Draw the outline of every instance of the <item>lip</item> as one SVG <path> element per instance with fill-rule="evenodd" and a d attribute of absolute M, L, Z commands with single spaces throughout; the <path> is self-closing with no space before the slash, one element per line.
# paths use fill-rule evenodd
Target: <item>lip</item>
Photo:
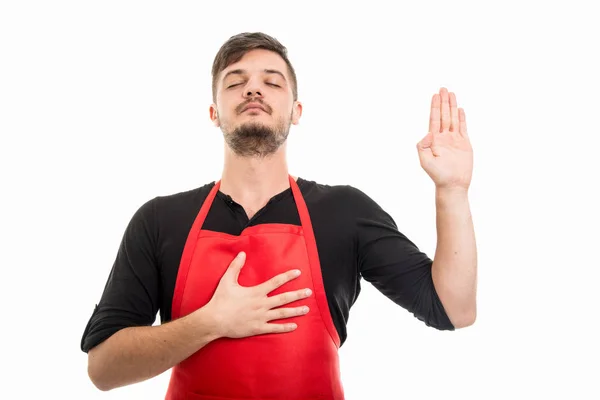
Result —
<path fill-rule="evenodd" d="M 250 104 L 241 111 L 244 112 L 251 110 L 260 110 L 264 112 L 266 112 L 266 111 L 261 105 L 257 104 Z"/>

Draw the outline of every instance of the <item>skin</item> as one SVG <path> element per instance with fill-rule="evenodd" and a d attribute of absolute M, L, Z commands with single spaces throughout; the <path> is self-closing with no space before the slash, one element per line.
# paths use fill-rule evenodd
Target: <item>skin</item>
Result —
<path fill-rule="evenodd" d="M 220 75 L 217 88 L 216 103 L 210 106 L 210 117 L 216 127 L 220 127 L 225 137 L 225 157 L 221 190 L 243 206 L 249 217 L 266 204 L 271 197 L 289 187 L 285 140 L 290 124 L 298 124 L 302 111 L 301 103 L 294 101 L 286 64 L 277 54 L 263 49 L 249 51 L 239 62 L 227 67 Z M 464 109 L 458 107 L 455 94 L 443 87 L 432 98 L 428 134 L 416 145 L 421 165 L 436 186 L 436 221 L 437 243 L 432 270 L 434 285 L 449 318 L 456 329 L 474 324 L 476 317 L 477 256 L 474 229 L 468 198 L 473 166 L 473 152 L 468 136 Z M 251 141 L 241 142 L 248 147 L 234 149 L 228 145 L 234 137 L 250 132 L 260 127 L 264 129 L 262 137 L 278 137 L 283 140 L 279 148 L 258 145 Z M 252 100 L 264 105 L 267 112 L 240 112 Z M 281 73 L 265 73 L 264 69 L 275 70 Z M 240 70 L 244 73 L 228 74 Z M 254 138 L 262 136 L 255 133 Z M 248 149 L 253 146 L 254 153 Z"/>
<path fill-rule="evenodd" d="M 294 330 L 295 325 L 268 323 L 272 320 L 307 314 L 303 307 L 279 308 L 284 305 L 311 295 L 302 290 L 269 297 L 268 293 L 298 276 L 289 271 L 254 287 L 241 287 L 236 280 L 246 258 L 241 253 L 231 263 L 209 303 L 189 315 L 159 326 L 124 328 L 88 352 L 88 373 L 93 383 L 101 390 L 108 390 L 146 380 L 165 372 L 212 341 L 222 337 L 242 337 L 267 333 L 282 333 Z M 294 100 L 285 62 L 275 53 L 261 49 L 248 52 L 240 61 L 227 67 L 219 76 L 215 103 L 211 104 L 209 111 L 211 122 L 223 132 L 225 157 L 220 190 L 242 205 L 250 218 L 274 195 L 289 187 L 286 153 L 286 140 L 291 124 L 297 125 L 302 114 L 302 104 Z M 455 95 L 444 88 L 432 98 L 429 132 L 417 145 L 421 165 L 436 185 L 437 244 L 432 273 L 436 290 L 453 325 L 458 328 L 470 325 L 476 320 L 476 279 L 477 261 L 474 231 L 468 200 L 468 192 L 473 168 L 472 151 L 467 134 L 464 110 L 458 108 Z M 242 108 L 252 101 L 260 103 L 266 110 L 242 112 Z M 280 73 L 265 73 L 266 68 Z M 227 75 L 236 69 L 244 72 Z"/>
<path fill-rule="evenodd" d="M 476 242 L 473 222 L 468 199 L 468 191 L 471 182 L 473 167 L 473 152 L 467 131 L 465 110 L 458 107 L 455 94 L 442 87 L 439 93 L 433 96 L 431 104 L 429 130 L 427 134 L 417 145 L 421 166 L 433 181 L 435 185 L 437 244 L 432 270 L 433 281 L 437 292 L 450 320 L 457 329 L 472 325 L 476 318 L 477 256 Z"/>
<path fill-rule="evenodd" d="M 213 341 L 223 337 L 238 338 L 269 333 L 285 333 L 297 329 L 296 324 L 272 323 L 268 321 L 304 315 L 311 311 L 306 307 L 281 307 L 313 294 L 305 289 L 268 297 L 269 293 L 298 276 L 294 271 L 288 271 L 254 287 L 242 287 L 237 280 L 245 261 L 245 253 L 240 253 L 231 263 L 211 299 L 205 306 L 186 316 L 158 326 L 132 327 L 122 329 L 89 351 L 88 356 L 88 375 L 98 389 L 105 391 L 150 379 L 168 370 Z M 222 72 L 217 91 L 217 103 L 210 106 L 210 116 L 213 123 L 223 131 L 225 146 L 225 163 L 223 171 L 221 190 L 242 204 L 250 217 L 274 195 L 289 187 L 288 172 L 285 154 L 287 136 L 291 124 L 298 124 L 303 106 L 293 98 L 286 64 L 277 54 L 262 50 L 256 50 L 248 53 L 239 61 Z M 267 110 L 242 112 L 242 108 L 252 101 L 258 102 Z M 241 68 L 245 73 L 226 76 L 227 72 Z M 271 69 L 282 73 L 265 73 L 263 69 Z"/>
<path fill-rule="evenodd" d="M 125 327 L 90 350 L 88 354 L 88 374 L 91 380 L 98 389 L 105 391 L 148 380 L 168 370 L 198 351 L 211 342 L 223 337 L 240 338 L 262 334 L 291 332 L 297 328 L 296 324 L 268 322 L 273 320 L 305 315 L 310 311 L 307 307 L 281 307 L 292 302 L 309 297 L 313 294 L 303 289 L 271 296 L 267 296 L 270 292 L 299 276 L 293 270 L 280 274 L 255 287 L 243 287 L 237 281 L 245 262 L 245 255 L 242 251 L 232 262 L 221 279 L 213 297 L 206 305 L 183 317 L 158 326 Z"/>
<path fill-rule="evenodd" d="M 294 101 L 291 82 L 285 61 L 276 53 L 261 48 L 247 52 L 240 61 L 230 65 L 220 73 L 217 86 L 216 103 L 210 104 L 209 115 L 214 125 L 220 128 L 224 136 L 224 165 L 221 181 L 221 191 L 228 194 L 237 202 L 243 206 L 250 218 L 275 194 L 289 188 L 288 175 L 288 167 L 286 158 L 287 136 L 291 125 L 297 125 L 302 114 L 302 104 L 298 101 Z M 252 102 L 258 102 L 265 107 L 266 111 L 252 111 L 242 112 L 243 107 Z M 236 147 L 229 145 L 238 138 Z M 280 72 L 268 74 L 265 69 Z M 228 73 L 241 69 L 242 73 Z M 273 146 L 273 137 L 279 146 Z M 251 136 L 244 141 L 243 136 Z"/>

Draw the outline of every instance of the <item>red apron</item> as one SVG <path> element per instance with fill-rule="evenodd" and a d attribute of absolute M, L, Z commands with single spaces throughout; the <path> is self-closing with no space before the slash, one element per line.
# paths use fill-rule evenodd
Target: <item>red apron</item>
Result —
<path fill-rule="evenodd" d="M 293 269 L 301 269 L 301 275 L 270 293 L 269 296 L 310 287 L 313 293 L 310 297 L 286 304 L 281 307 L 310 306 L 309 314 L 269 322 L 273 323 L 296 322 L 298 327 L 292 332 L 257 335 L 240 339 L 220 338 L 210 343 L 173 368 L 166 398 L 170 400 L 194 399 L 198 400 L 299 399 L 344 400 L 344 395 L 340 377 L 338 351 L 340 340 L 331 317 L 323 284 L 316 243 L 307 207 L 295 180 L 290 175 L 289 180 L 302 226 L 282 224 L 263 224 L 245 228 L 239 236 L 201 229 L 220 186 L 220 181 L 216 183 L 203 204 L 187 238 L 177 277 L 172 306 L 172 320 L 180 318 L 204 306 L 212 297 L 222 276 L 235 256 L 241 251 L 246 252 L 247 257 L 238 279 L 240 286 L 252 286 L 260 284 L 283 272 Z"/>

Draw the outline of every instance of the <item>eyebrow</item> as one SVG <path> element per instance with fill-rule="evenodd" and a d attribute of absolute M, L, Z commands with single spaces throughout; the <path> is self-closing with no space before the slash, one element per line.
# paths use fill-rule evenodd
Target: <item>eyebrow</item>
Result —
<path fill-rule="evenodd" d="M 238 75 L 242 75 L 247 73 L 247 71 L 242 69 L 236 69 L 230 71 L 223 77 L 223 81 L 224 81 L 228 78 L 227 77 L 234 74 Z M 264 69 L 263 72 L 269 74 L 275 74 L 279 75 L 287 82 L 284 75 L 280 71 L 272 69 Z"/>

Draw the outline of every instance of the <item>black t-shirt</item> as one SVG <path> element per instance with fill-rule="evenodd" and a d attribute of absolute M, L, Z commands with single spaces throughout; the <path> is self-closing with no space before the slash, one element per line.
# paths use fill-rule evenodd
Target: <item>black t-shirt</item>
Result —
<path fill-rule="evenodd" d="M 434 288 L 431 271 L 432 260 L 404 235 L 400 232 L 391 216 L 362 191 L 347 185 L 326 185 L 299 178 L 297 183 L 304 198 L 311 218 L 320 261 L 324 286 L 332 318 L 343 345 L 346 338 L 346 327 L 350 309 L 359 295 L 361 277 L 373 284 L 379 291 L 429 326 L 442 330 L 454 329 Z M 212 182 L 199 188 L 171 195 L 156 197 L 142 205 L 133 216 L 125 231 L 100 301 L 94 309 L 81 339 L 81 350 L 86 352 L 122 328 L 153 325 L 159 310 L 162 324 L 171 320 L 171 306 L 180 260 L 189 231 L 203 203 L 216 182 Z M 243 208 L 229 196 L 219 191 L 204 222 L 203 229 L 238 235 L 248 226 L 269 223 L 301 225 L 290 187 L 275 196 L 249 220 Z"/>

